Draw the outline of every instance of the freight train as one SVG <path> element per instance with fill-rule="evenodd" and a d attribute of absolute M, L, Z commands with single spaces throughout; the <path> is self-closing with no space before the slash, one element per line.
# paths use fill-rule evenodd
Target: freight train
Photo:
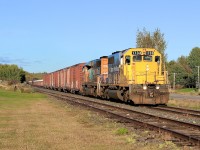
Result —
<path fill-rule="evenodd" d="M 68 67 L 58 70 L 54 72 L 45 74 L 42 82 L 36 84 L 41 85 L 46 88 L 63 91 L 65 92 L 78 93 L 86 96 L 90 96 L 99 97 L 105 99 L 117 99 L 126 102 L 130 102 L 136 104 L 151 104 L 149 105 L 166 104 L 169 99 L 169 88 L 168 88 L 166 71 L 162 69 L 162 60 L 161 55 L 156 49 L 146 48 L 131 48 L 120 51 L 117 51 L 108 56 L 103 56 L 98 59 L 93 60 L 86 63 L 81 63 Z"/>

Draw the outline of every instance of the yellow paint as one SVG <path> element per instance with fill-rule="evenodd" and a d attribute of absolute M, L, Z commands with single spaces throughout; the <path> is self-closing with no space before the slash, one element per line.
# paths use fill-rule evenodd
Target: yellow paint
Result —
<path fill-rule="evenodd" d="M 161 70 L 161 66 L 162 64 L 161 60 L 161 55 L 157 50 L 148 48 L 129 48 L 123 55 L 122 59 L 123 65 L 122 63 L 120 69 L 121 67 L 120 81 L 126 80 L 127 82 L 127 84 L 143 84 L 147 83 L 151 84 L 165 84 L 166 82 L 166 77 L 165 72 Z M 152 61 L 148 61 L 144 60 L 144 58 L 146 54 L 147 51 L 151 53 L 151 55 L 148 55 L 152 57 Z M 140 57 L 142 58 L 141 61 L 134 61 L 134 59 L 133 57 L 135 53 L 139 53 Z M 155 61 L 155 57 L 159 55 L 160 59 L 159 63 Z M 126 57 L 127 57 L 130 56 L 130 63 L 126 63 Z"/>

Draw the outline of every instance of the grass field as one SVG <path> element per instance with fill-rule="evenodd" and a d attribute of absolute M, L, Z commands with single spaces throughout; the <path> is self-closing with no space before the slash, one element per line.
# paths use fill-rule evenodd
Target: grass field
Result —
<path fill-rule="evenodd" d="M 139 139 L 144 139 L 149 136 L 149 132 L 147 131 L 137 134 L 124 127 L 120 124 L 110 121 L 110 120 L 93 113 L 89 111 L 74 107 L 60 101 L 56 101 L 41 94 L 33 93 L 23 93 L 1 90 L 0 88 L 0 149 L 11 150 L 44 150 L 48 149 L 57 150 L 73 150 L 71 149 L 80 150 L 105 150 L 109 149 L 114 150 L 120 149 L 124 150 L 135 149 L 143 150 L 154 149 L 178 149 L 173 143 L 164 141 L 156 143 L 159 140 L 154 140 L 154 142 L 147 143 L 145 140 L 141 141 L 136 141 Z"/>
<path fill-rule="evenodd" d="M 41 94 L 35 93 L 26 93 L 16 92 L 4 90 L 0 90 L 0 107 L 1 111 L 3 109 L 8 109 L 6 110 L 13 109 L 17 109 L 21 108 L 30 104 L 32 104 L 32 102 L 36 102 L 46 98 L 46 96 Z"/>
<path fill-rule="evenodd" d="M 180 107 L 191 109 L 198 110 L 200 110 L 200 101 L 194 100 L 178 100 L 173 99 L 169 100 L 169 101 L 167 105 L 169 106 Z"/>
<path fill-rule="evenodd" d="M 200 91 L 198 89 L 194 88 L 185 88 L 181 89 L 176 89 L 174 92 L 172 89 L 172 92 L 177 93 L 183 94 L 196 95 L 200 95 Z"/>

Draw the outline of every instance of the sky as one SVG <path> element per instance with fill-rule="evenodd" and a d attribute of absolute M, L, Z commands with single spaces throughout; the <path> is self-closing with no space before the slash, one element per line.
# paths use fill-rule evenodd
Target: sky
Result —
<path fill-rule="evenodd" d="M 0 0 L 0 64 L 16 64 L 21 67 L 26 71 L 33 73 L 42 72 L 50 72 L 82 62 L 87 62 L 91 60 L 100 58 L 102 56 L 107 56 L 116 51 L 136 47 L 136 36 L 138 30 L 142 31 L 144 27 L 148 31 L 152 32 L 159 28 L 164 37 L 167 44 L 166 52 L 168 56 L 168 61 L 175 60 L 182 55 L 188 56 L 193 47 L 200 47 L 200 12 L 199 10 L 200 4 L 199 0 L 137 0 L 50 0 Z"/>

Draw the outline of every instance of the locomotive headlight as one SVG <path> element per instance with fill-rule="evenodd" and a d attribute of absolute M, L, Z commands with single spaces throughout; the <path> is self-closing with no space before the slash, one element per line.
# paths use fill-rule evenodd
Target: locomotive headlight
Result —
<path fill-rule="evenodd" d="M 146 90 L 147 88 L 147 86 L 145 85 L 143 85 L 143 89 Z"/>
<path fill-rule="evenodd" d="M 159 85 L 156 85 L 156 86 L 157 91 L 160 87 Z"/>

